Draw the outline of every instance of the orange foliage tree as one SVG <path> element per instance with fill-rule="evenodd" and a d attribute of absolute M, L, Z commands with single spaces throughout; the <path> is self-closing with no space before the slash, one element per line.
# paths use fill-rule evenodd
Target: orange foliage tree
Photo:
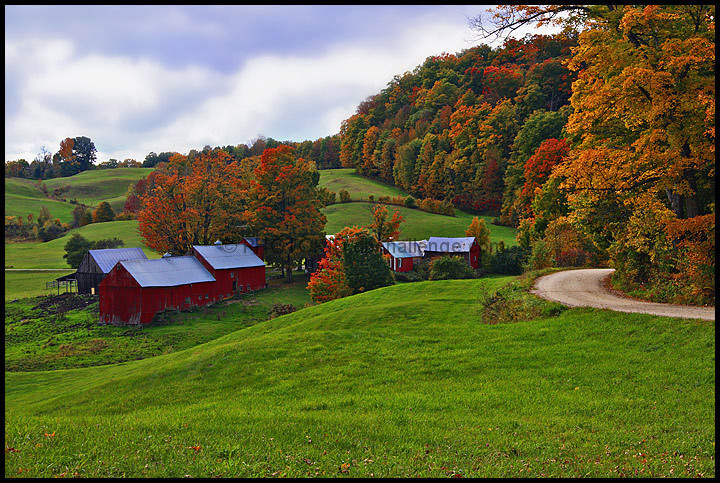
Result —
<path fill-rule="evenodd" d="M 177 255 L 185 254 L 193 245 L 209 245 L 220 239 L 223 243 L 239 242 L 241 238 L 240 226 L 245 224 L 244 212 L 246 207 L 248 180 L 241 177 L 237 162 L 224 151 L 216 150 L 196 156 L 191 163 L 185 155 L 175 154 L 165 166 L 157 170 L 153 177 L 153 188 L 142 194 L 140 201 L 142 208 L 138 214 L 139 230 L 147 246 L 160 253 L 167 252 Z"/>
<path fill-rule="evenodd" d="M 255 171 L 255 179 L 251 180 L 249 195 L 250 200 L 246 214 L 247 223 L 255 235 L 265 239 L 267 261 L 281 266 L 287 282 L 292 281 L 292 270 L 307 257 L 315 254 L 324 241 L 326 217 L 320 210 L 324 206 L 312 163 L 301 158 L 296 160 L 291 146 L 282 145 L 278 147 L 266 149 L 261 156 L 260 164 Z"/>

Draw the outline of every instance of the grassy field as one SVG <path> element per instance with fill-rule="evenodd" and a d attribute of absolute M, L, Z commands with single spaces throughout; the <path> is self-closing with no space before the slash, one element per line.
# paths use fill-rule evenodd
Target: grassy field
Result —
<path fill-rule="evenodd" d="M 5 369 L 11 371 L 42 371 L 116 363 L 156 356 L 196 346 L 267 319 L 269 311 L 275 303 L 293 304 L 297 309 L 311 303 L 307 288 L 308 276 L 296 276 L 294 284 L 272 282 L 268 289 L 242 295 L 224 302 L 184 312 L 171 311 L 161 315 L 150 325 L 123 327 L 98 325 L 98 298 L 93 296 L 63 295 L 50 298 L 26 298 L 6 305 L 5 324 Z M 67 304 L 73 304 L 77 309 L 66 311 Z"/>
<path fill-rule="evenodd" d="M 65 252 L 64 247 L 72 233 L 79 233 L 87 239 L 92 241 L 116 237 L 124 241 L 124 247 L 141 247 L 149 258 L 158 258 L 159 255 L 145 246 L 137 230 L 138 223 L 137 220 L 118 221 L 90 224 L 68 232 L 60 238 L 46 242 L 5 243 L 5 268 L 28 269 L 55 268 L 69 268 L 63 256 Z"/>
<path fill-rule="evenodd" d="M 103 201 L 108 201 L 116 213 L 120 213 L 123 209 L 127 190 L 130 185 L 145 177 L 151 172 L 153 168 L 122 168 L 118 169 L 88 171 L 69 177 L 42 180 L 50 194 L 57 188 L 69 188 L 60 196 L 68 201 L 55 200 L 47 198 L 37 185 L 31 180 L 16 178 L 5 178 L 5 216 L 25 216 L 29 213 L 33 213 L 36 218 L 40 211 L 41 206 L 46 206 L 52 215 L 65 223 L 72 222 L 72 213 L 76 205 L 69 202 L 74 199 L 93 208 Z"/>
<path fill-rule="evenodd" d="M 102 201 L 108 201 L 116 213 L 120 213 L 124 206 L 126 193 L 130 184 L 135 183 L 149 174 L 154 168 L 117 168 L 119 169 L 98 170 L 86 171 L 71 177 L 63 178 L 57 178 L 44 181 L 50 193 L 56 188 L 68 187 L 69 189 L 62 196 L 69 200 L 74 199 L 81 203 L 95 207 Z"/>
<path fill-rule="evenodd" d="M 57 294 L 57 288 L 45 288 L 45 283 L 56 279 L 56 278 L 75 272 L 71 269 L 64 271 L 59 271 L 55 270 L 49 271 L 5 271 L 5 301 L 47 295 Z"/>
<path fill-rule="evenodd" d="M 376 199 L 381 196 L 407 196 L 408 194 L 402 190 L 393 186 L 386 185 L 363 177 L 356 173 L 354 168 L 345 168 L 341 169 L 336 169 L 320 170 L 320 177 L 319 186 L 324 187 L 336 193 L 339 201 L 339 191 L 343 189 L 347 191 L 350 195 L 351 199 L 357 201 L 362 200 L 367 201 L 369 196 L 373 195 Z"/>
<path fill-rule="evenodd" d="M 480 308 L 483 295 L 511 279 L 499 277 L 490 279 L 426 282 L 397 285 L 308 308 L 272 320 L 259 322 L 200 345 L 156 357 L 99 367 L 5 374 L 5 476 L 158 477 L 330 476 L 351 477 L 674 476 L 715 477 L 715 323 L 586 309 L 547 312 L 557 315 L 516 322 L 485 318 Z"/>
<path fill-rule="evenodd" d="M 388 204 L 388 212 L 391 217 L 395 210 L 399 211 L 404 220 L 400 227 L 400 238 L 404 240 L 415 240 L 426 239 L 431 236 L 450 237 L 463 237 L 474 216 L 456 209 L 456 217 L 445 216 Z M 323 210 L 327 217 L 326 231 L 329 235 L 336 233 L 346 226 L 359 225 L 357 226 L 367 225 L 372 222 L 372 209 L 374 204 L 366 202 L 354 202 L 350 203 L 341 203 L 330 205 Z M 503 241 L 507 247 L 516 245 L 516 230 L 510 227 L 498 226 L 491 223 L 492 217 L 486 216 L 481 216 L 490 232 L 492 244 Z"/>

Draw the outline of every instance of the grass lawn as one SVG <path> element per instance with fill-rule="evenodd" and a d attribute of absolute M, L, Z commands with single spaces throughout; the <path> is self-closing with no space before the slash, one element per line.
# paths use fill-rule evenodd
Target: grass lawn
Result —
<path fill-rule="evenodd" d="M 65 252 L 64 247 L 73 233 L 79 233 L 89 240 L 94 241 L 101 239 L 118 237 L 125 242 L 124 247 L 141 247 L 149 258 L 159 258 L 160 255 L 149 249 L 145 246 L 137 230 L 138 223 L 136 219 L 126 221 L 118 221 L 90 224 L 67 232 L 60 238 L 46 242 L 39 242 L 5 243 L 5 268 L 27 269 L 50 268 L 69 268 L 63 256 Z"/>
<path fill-rule="evenodd" d="M 59 201 L 43 197 L 35 197 L 6 193 L 5 198 L 5 216 L 22 216 L 25 221 L 28 214 L 32 213 L 36 221 L 43 206 L 48 209 L 53 218 L 59 219 L 61 223 L 70 223 L 74 220 L 72 213 L 76 206 L 68 202 Z"/>
<path fill-rule="evenodd" d="M 567 309 L 556 315 L 513 323 L 483 318 L 479 303 L 483 295 L 511 279 L 498 277 L 489 279 L 402 284 L 311 307 L 272 320 L 258 322 L 192 348 L 145 359 L 104 366 L 62 370 L 5 374 L 5 476 L 158 477 L 331 476 L 350 477 L 676 476 L 715 477 L 715 322 L 619 313 L 595 309 Z"/>
<path fill-rule="evenodd" d="M 395 210 L 399 211 L 405 220 L 400 226 L 402 240 L 415 240 L 426 239 L 431 236 L 450 237 L 463 237 L 474 216 L 456 209 L 456 217 L 440 215 L 393 205 L 387 205 L 389 216 L 393 214 Z M 329 235 L 336 233 L 346 226 L 356 225 L 360 226 L 372 223 L 372 209 L 374 204 L 366 202 L 353 202 L 351 203 L 339 203 L 328 206 L 323 210 L 327 217 L 326 231 Z M 516 230 L 509 227 L 499 226 L 491 224 L 492 216 L 480 216 L 484 221 L 491 234 L 491 242 L 496 243 L 502 240 L 507 247 L 516 245 Z"/>

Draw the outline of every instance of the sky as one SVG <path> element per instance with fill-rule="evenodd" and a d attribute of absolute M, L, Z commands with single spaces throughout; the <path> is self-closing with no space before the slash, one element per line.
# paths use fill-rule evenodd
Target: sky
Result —
<path fill-rule="evenodd" d="M 339 133 L 341 122 L 353 114 L 361 101 L 385 88 L 394 76 L 412 70 L 430 56 L 461 51 L 482 43 L 494 46 L 492 39 L 482 40 L 469 28 L 469 19 L 485 13 L 490 6 L 473 5 L 381 5 L 177 6 L 5 5 L 5 161 L 24 158 L 30 163 L 44 147 L 50 154 L 58 151 L 63 138 L 85 136 L 95 143 L 98 163 L 110 159 L 143 161 L 147 153 L 173 151 L 183 153 L 203 147 L 248 144 L 262 135 L 280 141 L 314 140 Z"/>

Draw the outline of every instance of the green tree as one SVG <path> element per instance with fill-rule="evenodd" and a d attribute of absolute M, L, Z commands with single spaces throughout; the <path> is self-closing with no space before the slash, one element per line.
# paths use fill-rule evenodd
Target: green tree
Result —
<path fill-rule="evenodd" d="M 77 269 L 86 253 L 92 248 L 92 243 L 78 233 L 74 233 L 67 242 L 64 247 L 66 253 L 63 256 L 70 267 Z"/>
<path fill-rule="evenodd" d="M 364 228 L 357 231 L 352 238 L 345 241 L 342 245 L 343 256 L 342 261 L 347 285 L 354 294 L 371 290 L 381 287 L 392 285 L 394 281 L 393 275 L 388 263 L 382 255 L 380 243 L 374 235 Z"/>

